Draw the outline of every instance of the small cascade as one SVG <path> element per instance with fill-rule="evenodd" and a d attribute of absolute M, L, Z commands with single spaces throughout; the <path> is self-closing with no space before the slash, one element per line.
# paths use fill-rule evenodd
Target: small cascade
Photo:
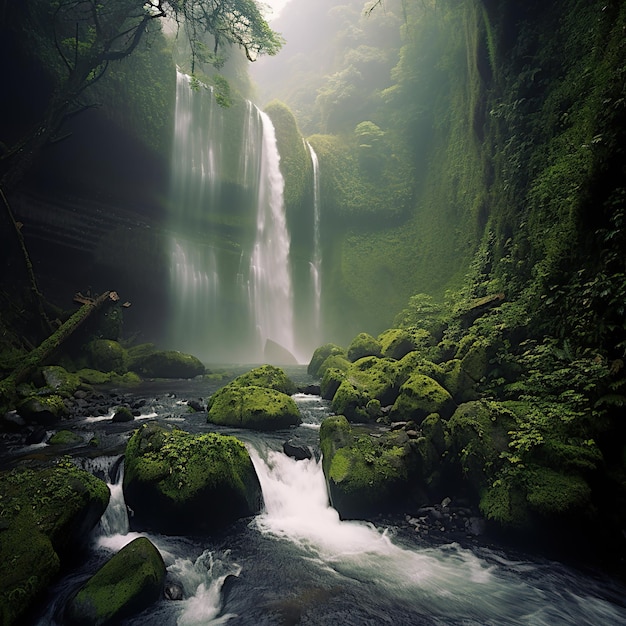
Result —
<path fill-rule="evenodd" d="M 177 621 L 177 626 L 209 625 L 215 626 L 226 623 L 234 616 L 228 613 L 221 615 L 222 607 L 222 588 L 226 579 L 230 576 L 238 576 L 242 568 L 229 558 L 229 553 L 219 554 L 206 550 L 196 559 L 178 558 L 168 568 L 168 575 L 174 580 L 178 581 L 183 588 L 186 599 L 183 603 L 183 610 Z"/>
<path fill-rule="evenodd" d="M 270 339 L 294 354 L 293 309 L 293 298 L 289 259 L 290 245 L 290 237 L 287 227 L 283 194 L 284 190 L 284 181 L 280 168 L 280 156 L 278 151 L 274 127 L 268 115 L 257 109 L 262 126 L 261 162 L 257 201 L 256 237 L 250 261 L 250 296 L 257 334 L 257 343 L 259 360 L 263 360 L 263 352 L 266 341 Z"/>
<path fill-rule="evenodd" d="M 321 334 L 321 267 L 322 259 L 320 230 L 321 210 L 319 160 L 312 146 L 306 142 L 311 158 L 313 173 L 313 252 L 312 259 L 310 263 L 311 273 L 311 278 L 313 289 L 313 319 L 316 347 L 319 342 Z"/>
<path fill-rule="evenodd" d="M 122 462 L 117 467 L 117 475 L 111 477 L 111 482 L 106 483 L 110 491 L 110 498 L 108 506 L 100 520 L 100 530 L 103 535 L 108 537 L 116 535 L 126 535 L 129 531 L 129 524 L 128 513 L 124 498 L 123 489 L 123 481 L 124 467 Z"/>

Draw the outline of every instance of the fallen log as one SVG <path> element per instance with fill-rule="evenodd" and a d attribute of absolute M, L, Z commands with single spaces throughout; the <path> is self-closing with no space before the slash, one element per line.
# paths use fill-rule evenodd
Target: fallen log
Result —
<path fill-rule="evenodd" d="M 11 406 L 16 395 L 15 388 L 21 382 L 60 347 L 93 313 L 101 308 L 105 303 L 118 301 L 119 297 L 115 291 L 108 291 L 95 298 L 84 298 L 78 301 L 83 303 L 77 311 L 54 332 L 37 347 L 30 351 L 13 371 L 0 382 L 0 408 Z"/>

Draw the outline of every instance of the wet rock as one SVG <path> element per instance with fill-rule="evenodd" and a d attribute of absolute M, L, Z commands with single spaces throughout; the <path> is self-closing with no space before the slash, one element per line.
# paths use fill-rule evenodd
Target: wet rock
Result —
<path fill-rule="evenodd" d="M 187 401 L 187 405 L 196 412 L 203 412 L 206 408 L 204 404 L 203 404 L 201 400 L 192 399 Z"/>
<path fill-rule="evenodd" d="M 283 443 L 283 450 L 285 454 L 297 460 L 303 460 L 312 458 L 312 454 L 310 448 L 307 446 L 294 440 L 288 440 Z"/>
<path fill-rule="evenodd" d="M 320 385 L 316 384 L 311 384 L 298 387 L 298 392 L 309 395 L 317 395 L 317 396 L 321 395 L 321 389 Z"/>
<path fill-rule="evenodd" d="M 112 422 L 116 423 L 123 422 L 129 422 L 134 420 L 134 415 L 128 407 L 123 406 L 118 408 L 112 418 Z"/>
<path fill-rule="evenodd" d="M 156 547 L 146 537 L 139 537 L 128 544 L 117 553 L 85 584 L 68 604 L 65 615 L 67 623 L 78 626 L 84 624 L 112 624 L 140 612 L 155 602 L 161 597 L 166 571 L 162 557 Z"/>
<path fill-rule="evenodd" d="M 174 601 L 178 601 L 183 600 L 184 596 L 184 591 L 182 585 L 176 582 L 169 582 L 165 584 L 164 592 L 164 596 L 167 600 Z"/>

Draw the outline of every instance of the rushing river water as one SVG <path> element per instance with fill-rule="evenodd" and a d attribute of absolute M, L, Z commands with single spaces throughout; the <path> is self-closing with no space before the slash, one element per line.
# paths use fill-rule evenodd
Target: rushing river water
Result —
<path fill-rule="evenodd" d="M 214 430 L 238 436 L 248 447 L 261 482 L 265 504 L 263 512 L 252 519 L 241 520 L 221 534 L 209 536 L 175 537 L 142 532 L 158 547 L 167 565 L 168 583 L 183 589 L 182 601 L 162 599 L 149 610 L 123 623 L 130 625 L 198 625 L 221 624 L 252 626 L 290 624 L 343 625 L 534 625 L 586 624 L 595 626 L 626 624 L 626 606 L 623 587 L 609 578 L 572 569 L 556 562 L 477 545 L 430 543 L 390 525 L 379 527 L 367 522 L 342 521 L 329 503 L 320 459 L 297 461 L 282 453 L 282 442 L 294 438 L 316 450 L 320 422 L 329 412 L 328 404 L 317 396 L 295 395 L 303 416 L 303 424 L 294 430 L 268 434 L 219 429 L 207 424 L 204 413 L 188 413 L 186 404 L 175 397 L 206 398 L 211 392 L 206 382 L 178 382 L 177 394 L 165 394 L 163 388 L 145 386 L 134 392 L 150 399 L 140 419 L 159 419 L 195 433 Z M 86 469 L 106 474 L 111 492 L 110 505 L 93 535 L 87 559 L 55 587 L 35 623 L 44 626 L 61 625 L 64 602 L 111 555 L 140 534 L 131 531 L 121 486 L 123 466 L 118 455 L 81 460 Z M 73 425 L 89 435 L 93 430 L 111 441 L 128 436 L 107 418 L 88 418 Z"/>

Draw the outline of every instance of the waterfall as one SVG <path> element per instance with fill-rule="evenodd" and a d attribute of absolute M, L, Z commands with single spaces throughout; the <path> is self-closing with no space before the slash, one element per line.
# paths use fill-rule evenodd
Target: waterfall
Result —
<path fill-rule="evenodd" d="M 321 211 L 320 188 L 319 161 L 316 153 L 310 144 L 306 142 L 310 154 L 313 171 L 313 252 L 312 259 L 310 263 L 311 273 L 311 278 L 313 289 L 313 314 L 314 334 L 317 344 L 319 343 L 321 327 L 321 262 L 322 258 L 321 251 L 320 229 Z"/>
<path fill-rule="evenodd" d="M 215 252 L 207 239 L 198 235 L 207 229 L 207 222 L 219 196 L 221 173 L 222 116 L 210 89 L 201 86 L 192 88 L 189 77 L 179 72 L 177 76 L 176 109 L 171 178 L 171 224 L 174 234 L 170 239 L 171 319 L 172 317 L 170 344 L 180 350 L 196 353 L 198 348 L 210 345 L 220 290 L 220 283 Z"/>
<path fill-rule="evenodd" d="M 290 257 L 290 236 L 287 226 L 283 194 L 284 184 L 274 128 L 270 118 L 250 102 L 240 104 L 227 111 L 220 110 L 210 89 L 204 87 L 192 88 L 189 77 L 179 73 L 177 81 L 176 118 L 173 147 L 170 204 L 170 305 L 167 342 L 170 348 L 192 353 L 208 363 L 236 362 L 263 363 L 265 343 L 270 339 L 294 354 L 294 309 Z"/>
<path fill-rule="evenodd" d="M 271 340 L 293 353 L 294 349 L 293 314 L 293 297 L 289 262 L 290 238 L 287 227 L 284 200 L 284 180 L 280 170 L 280 156 L 278 151 L 274 127 L 268 115 L 256 109 L 262 125 L 261 161 L 257 201 L 256 235 L 250 265 L 250 295 L 257 331 L 259 355 L 262 359 L 266 341 Z"/>

